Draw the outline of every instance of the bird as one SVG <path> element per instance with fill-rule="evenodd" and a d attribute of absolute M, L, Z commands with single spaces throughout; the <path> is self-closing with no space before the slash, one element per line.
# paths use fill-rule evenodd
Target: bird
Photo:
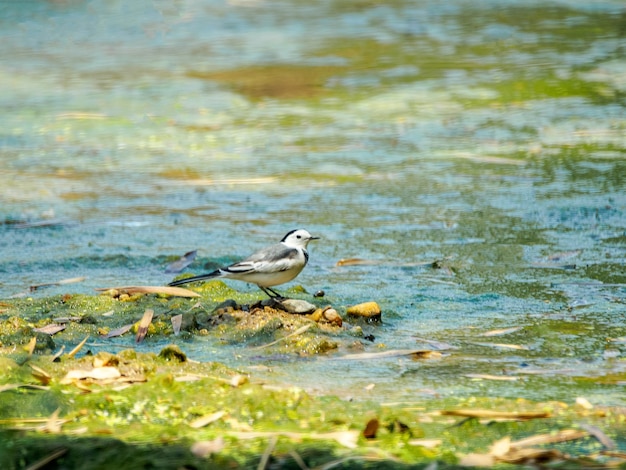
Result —
<path fill-rule="evenodd" d="M 287 233 L 279 243 L 261 249 L 243 260 L 221 268 L 209 273 L 173 281 L 167 285 L 172 286 L 177 286 L 193 282 L 216 278 L 225 278 L 243 281 L 255 284 L 266 294 L 271 298 L 277 299 L 285 299 L 279 293 L 275 291 L 271 287 L 289 282 L 299 275 L 308 262 L 309 256 L 307 250 L 307 246 L 310 241 L 320 239 L 311 235 L 306 229 L 295 229 Z"/>

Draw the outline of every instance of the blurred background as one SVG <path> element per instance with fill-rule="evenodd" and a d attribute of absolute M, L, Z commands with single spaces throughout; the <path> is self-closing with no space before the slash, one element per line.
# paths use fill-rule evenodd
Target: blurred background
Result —
<path fill-rule="evenodd" d="M 290 229 L 304 228 L 323 239 L 310 246 L 310 264 L 296 281 L 310 293 L 323 289 L 329 302 L 339 306 L 369 300 L 379 301 L 388 320 L 376 333 L 389 347 L 414 347 L 416 335 L 447 335 L 466 327 L 537 323 L 537 319 L 577 317 L 592 329 L 603 325 L 618 328 L 623 321 L 626 247 L 626 10 L 622 1 L 385 1 L 221 0 L 1 1 L 0 7 L 0 297 L 94 293 L 94 288 L 118 285 L 163 285 L 174 276 L 163 272 L 167 264 L 189 250 L 198 250 L 198 257 L 188 270 L 197 274 L 216 264 L 230 262 L 278 240 Z M 30 285 L 83 276 L 83 282 L 29 292 Z M 602 356 L 601 332 L 584 354 Z M 569 350 L 556 355 L 567 362 L 578 353 Z M 362 259 L 361 263 L 337 266 L 339 259 Z M 234 288 L 253 291 L 256 287 L 233 283 Z"/>

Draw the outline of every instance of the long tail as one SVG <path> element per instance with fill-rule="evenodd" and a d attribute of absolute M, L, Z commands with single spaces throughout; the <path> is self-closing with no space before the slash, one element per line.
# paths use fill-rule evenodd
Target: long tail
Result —
<path fill-rule="evenodd" d="M 222 273 L 219 269 L 210 273 L 182 279 L 174 281 L 168 284 L 170 286 L 177 286 L 189 283 L 210 279 L 222 276 Z"/>

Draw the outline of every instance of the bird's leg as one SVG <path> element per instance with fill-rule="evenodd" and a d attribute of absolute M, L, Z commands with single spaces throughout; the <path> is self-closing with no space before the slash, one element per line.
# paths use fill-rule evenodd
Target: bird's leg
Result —
<path fill-rule="evenodd" d="M 283 300 L 286 298 L 274 290 L 268 287 L 257 286 L 263 291 L 263 292 L 271 298 L 276 300 L 278 301 Z"/>

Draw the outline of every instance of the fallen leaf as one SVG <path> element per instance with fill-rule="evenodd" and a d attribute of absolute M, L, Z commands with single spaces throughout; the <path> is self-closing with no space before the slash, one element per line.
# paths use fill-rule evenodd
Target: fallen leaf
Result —
<path fill-rule="evenodd" d="M 227 413 L 224 411 L 219 411 L 214 413 L 202 416 L 196 419 L 188 424 L 193 428 L 201 428 L 206 426 L 218 420 L 223 417 Z"/>
<path fill-rule="evenodd" d="M 496 441 L 491 445 L 489 450 L 489 454 L 495 456 L 493 457 L 499 458 L 507 454 L 511 449 L 511 440 L 509 436 L 503 438 Z"/>
<path fill-rule="evenodd" d="M 481 336 L 487 337 L 498 336 L 506 335 L 515 332 L 516 332 L 523 328 L 518 326 L 519 327 L 512 327 L 503 329 L 499 329 L 491 330 L 481 334 Z"/>
<path fill-rule="evenodd" d="M 537 434 L 517 441 L 511 442 L 511 447 L 516 448 L 522 448 L 540 445 L 558 443 L 582 438 L 588 436 L 589 432 L 572 429 L 564 429 L 566 430 L 561 430 L 555 433 Z"/>
<path fill-rule="evenodd" d="M 84 281 L 87 277 L 77 277 L 65 279 L 58 281 L 46 283 L 36 284 L 29 286 L 30 291 L 34 291 L 41 287 L 45 287 L 63 285 L 72 283 L 76 283 Z"/>
<path fill-rule="evenodd" d="M 440 446 L 442 444 L 442 440 L 440 439 L 413 439 L 408 441 L 408 445 L 428 448 L 432 448 Z"/>
<path fill-rule="evenodd" d="M 522 420 L 546 418 L 551 416 L 549 412 L 513 412 L 473 409 L 460 409 L 456 410 L 442 410 L 438 413 L 442 415 L 475 418 L 483 418 L 494 419 L 498 418 Z"/>
<path fill-rule="evenodd" d="M 428 350 L 422 350 L 404 349 L 402 350 L 391 350 L 380 352 L 357 353 L 340 356 L 332 359 L 333 360 L 365 360 L 387 358 L 391 357 L 410 356 L 416 359 L 438 358 L 443 355 L 438 351 Z"/>
<path fill-rule="evenodd" d="M 102 336 L 102 338 L 106 339 L 120 336 L 124 334 L 130 330 L 133 326 L 133 324 L 128 324 L 110 331 L 105 335 Z"/>
<path fill-rule="evenodd" d="M 182 323 L 182 314 L 179 314 L 172 317 L 171 318 L 171 322 L 175 336 L 179 335 Z"/>
<path fill-rule="evenodd" d="M 200 294 L 184 288 L 165 286 L 124 286 L 122 287 L 98 288 L 95 291 L 105 292 L 110 290 L 114 290 L 121 293 L 126 293 L 130 295 L 137 293 L 154 294 L 163 294 L 181 297 L 200 297 Z"/>
<path fill-rule="evenodd" d="M 459 455 L 459 465 L 466 467 L 491 467 L 495 465 L 496 461 L 495 457 L 489 454 L 469 453 L 471 454 Z"/>
<path fill-rule="evenodd" d="M 575 401 L 576 405 L 577 405 L 587 410 L 589 410 L 593 409 L 593 406 L 586 398 L 582 397 L 577 397 Z"/>
<path fill-rule="evenodd" d="M 180 273 L 195 260 L 197 254 L 197 250 L 193 250 L 186 253 L 179 259 L 169 264 L 165 269 L 165 273 Z"/>
<path fill-rule="evenodd" d="M 137 344 L 141 343 L 144 339 L 147 333 L 148 329 L 153 317 L 154 311 L 151 309 L 146 309 L 142 318 L 139 324 L 138 330 L 136 336 L 135 341 Z"/>
<path fill-rule="evenodd" d="M 367 439 L 372 439 L 376 438 L 376 435 L 380 424 L 377 418 L 371 418 L 367 423 L 364 430 L 363 431 L 363 436 Z"/>
<path fill-rule="evenodd" d="M 235 374 L 231 379 L 229 383 L 232 387 L 236 388 L 248 382 L 249 380 L 247 376 L 239 374 Z"/>
<path fill-rule="evenodd" d="M 203 458 L 209 456 L 214 453 L 221 451 L 225 446 L 224 439 L 220 436 L 215 439 L 208 441 L 200 441 L 193 444 L 190 449 L 193 454 L 198 457 Z"/>
<path fill-rule="evenodd" d="M 51 336 L 57 333 L 66 329 L 67 325 L 61 324 L 50 324 L 43 327 L 38 328 L 34 328 L 33 331 L 46 334 L 51 335 Z"/>
<path fill-rule="evenodd" d="M 608 436 L 599 428 L 595 426 L 587 424 L 581 424 L 580 426 L 583 430 L 587 432 L 597 440 L 608 450 L 612 450 L 617 448 L 616 442 Z"/>
<path fill-rule="evenodd" d="M 501 376 L 485 374 L 464 374 L 464 377 L 475 379 L 487 380 L 506 381 L 515 381 L 519 379 L 519 377 L 515 376 Z"/>
<path fill-rule="evenodd" d="M 481 346 L 497 348 L 505 349 L 524 350 L 529 350 L 528 346 L 514 344 L 494 343 L 493 343 L 470 342 L 470 344 Z"/>
<path fill-rule="evenodd" d="M 49 384 L 51 380 L 51 376 L 44 370 L 32 364 L 30 364 L 30 366 L 32 370 L 31 374 L 41 383 L 44 385 L 48 385 Z"/>
<path fill-rule="evenodd" d="M 77 380 L 90 379 L 100 380 L 111 379 L 116 379 L 122 376 L 117 367 L 106 366 L 104 367 L 100 367 L 89 370 L 76 369 L 68 371 L 65 377 L 61 381 L 62 384 L 67 384 Z"/>

